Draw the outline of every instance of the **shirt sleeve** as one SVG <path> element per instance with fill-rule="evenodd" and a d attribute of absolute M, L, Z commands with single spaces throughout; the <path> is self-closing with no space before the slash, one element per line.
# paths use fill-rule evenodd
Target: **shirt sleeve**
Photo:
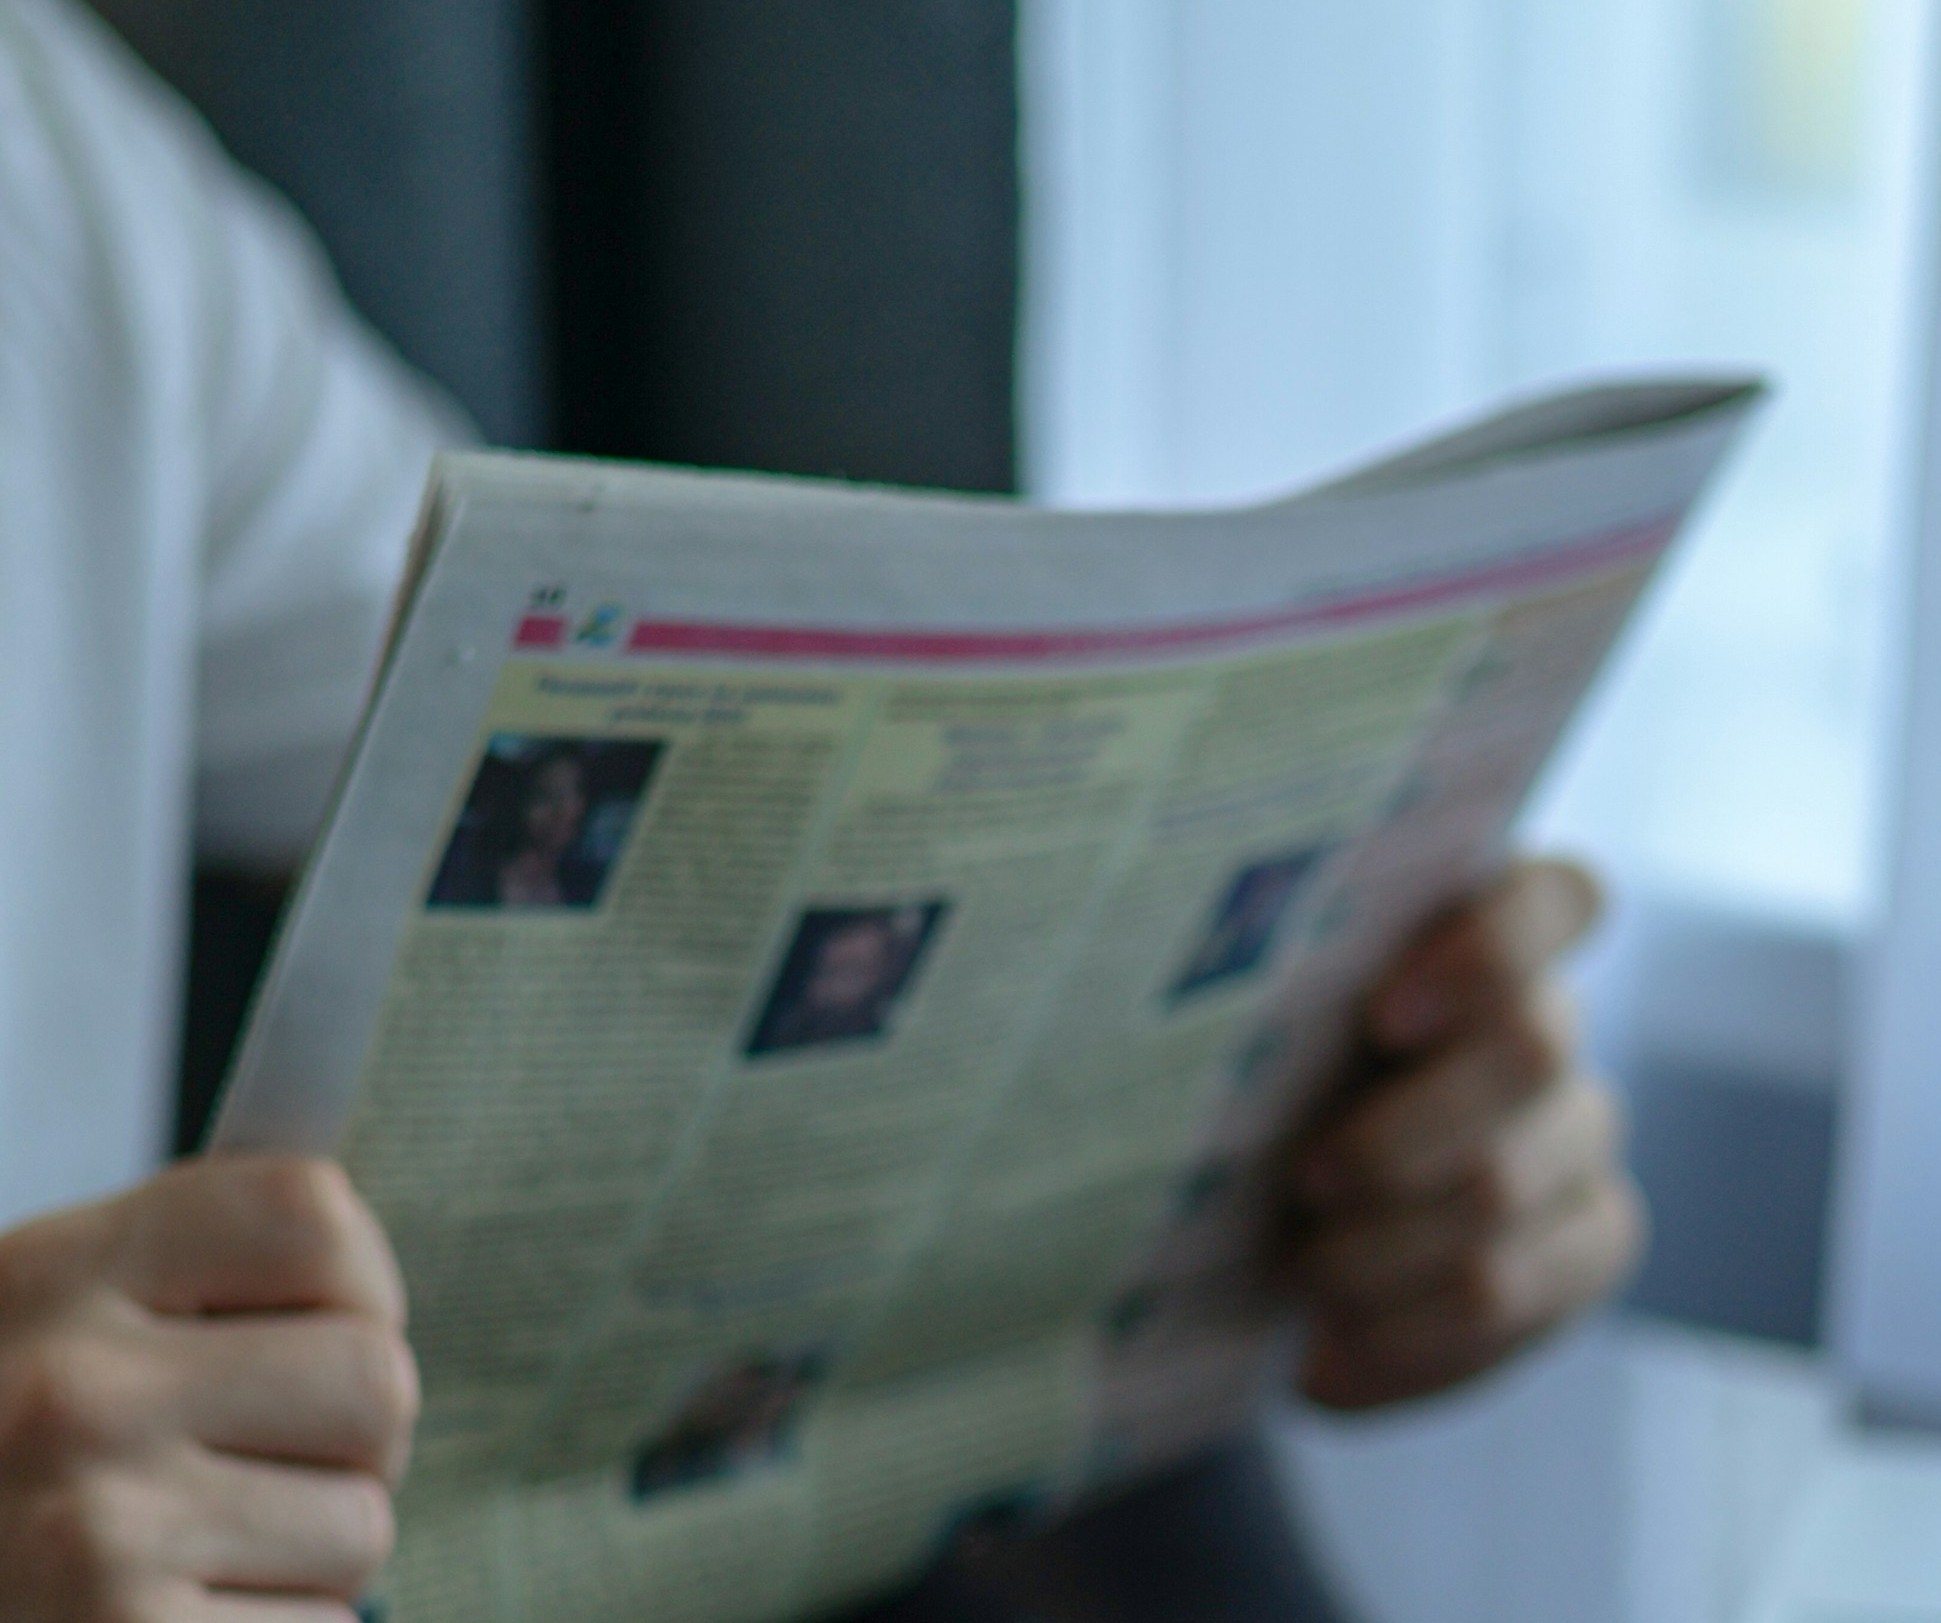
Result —
<path fill-rule="evenodd" d="M 470 435 L 458 412 L 403 366 L 348 307 L 319 248 L 288 208 L 208 146 L 200 154 L 210 202 L 202 221 L 209 294 L 203 379 L 207 403 L 210 509 L 206 539 L 197 741 L 199 842 L 208 856 L 261 865 L 300 850 L 312 833 L 367 693 L 435 451 Z"/>
<path fill-rule="evenodd" d="M 44 26 L 67 33 L 76 95 L 94 108 L 104 190 L 115 183 L 116 147 L 125 149 L 121 173 L 144 175 L 150 196 L 121 195 L 112 206 L 140 229 L 102 232 L 107 249 L 141 256 L 121 272 L 135 320 L 172 336 L 170 352 L 151 360 L 181 374 L 181 452 L 201 458 L 195 746 L 197 848 L 206 859 L 253 867 L 284 865 L 300 855 L 316 826 L 366 695 L 434 452 L 472 436 L 459 410 L 402 362 L 350 309 L 316 240 L 283 199 L 234 163 L 195 114 L 151 77 L 100 24 L 61 4 L 39 10 Z"/>
<path fill-rule="evenodd" d="M 365 698 L 435 450 L 467 436 L 462 421 L 378 342 L 347 307 L 318 249 L 292 216 L 246 177 L 211 166 L 208 257 L 215 297 L 207 358 L 212 502 L 206 540 L 197 743 L 199 836 L 206 853 L 246 861 L 271 859 L 307 841 Z"/>

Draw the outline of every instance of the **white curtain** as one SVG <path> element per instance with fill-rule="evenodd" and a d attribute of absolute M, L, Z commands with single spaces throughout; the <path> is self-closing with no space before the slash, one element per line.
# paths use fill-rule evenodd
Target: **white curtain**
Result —
<path fill-rule="evenodd" d="M 1909 340 L 1922 380 L 1909 414 L 1908 541 L 1899 587 L 1899 629 L 1906 648 L 1892 747 L 1887 894 L 1864 953 L 1855 1047 L 1856 1068 L 1838 1187 L 1833 1330 L 1836 1347 L 1865 1407 L 1884 1419 L 1911 1419 L 1941 1428 L 1941 683 L 1941 205 L 1930 209 L 1919 269 L 1922 295 Z M 1941 129 L 1923 136 L 1931 155 Z"/>

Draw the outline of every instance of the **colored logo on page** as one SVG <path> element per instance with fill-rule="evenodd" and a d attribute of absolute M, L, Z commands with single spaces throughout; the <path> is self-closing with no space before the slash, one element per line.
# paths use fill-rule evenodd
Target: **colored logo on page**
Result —
<path fill-rule="evenodd" d="M 573 640 L 577 645 L 594 648 L 610 648 L 618 642 L 624 617 L 623 605 L 608 603 L 595 608 L 585 619 L 574 633 Z"/>

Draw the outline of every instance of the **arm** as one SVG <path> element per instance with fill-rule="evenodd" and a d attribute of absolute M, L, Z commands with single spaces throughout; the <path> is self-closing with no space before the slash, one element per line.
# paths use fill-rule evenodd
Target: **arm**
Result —
<path fill-rule="evenodd" d="M 1599 912 L 1598 890 L 1584 870 L 1557 862 L 1515 866 L 1490 891 L 1431 926 L 1404 952 L 1368 1001 L 1362 1062 L 1336 1107 L 1299 1140 L 1291 1172 L 1286 1276 L 1310 1308 L 1313 1330 L 1299 1384 L 1310 1397 L 1331 1407 L 1364 1408 L 1435 1392 L 1489 1368 L 1614 1290 L 1634 1265 L 1644 1239 L 1643 1205 L 1621 1163 L 1621 1121 L 1615 1100 L 1580 1067 L 1567 1000 L 1551 976 L 1555 961 L 1585 933 Z"/>

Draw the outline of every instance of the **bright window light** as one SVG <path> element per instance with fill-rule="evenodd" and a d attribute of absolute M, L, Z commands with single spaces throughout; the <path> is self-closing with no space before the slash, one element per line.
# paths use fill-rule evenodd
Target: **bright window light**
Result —
<path fill-rule="evenodd" d="M 1581 834 L 1643 877 L 1738 908 L 1851 930 L 1873 910 L 1880 775 L 1887 729 L 1899 454 L 1919 336 L 1909 329 L 1918 233 L 1920 119 L 1928 55 L 1918 0 L 1581 0 L 1569 7 L 1528 6 L 1516 71 L 1502 294 L 1504 374 L 1516 383 L 1579 367 L 1720 359 L 1752 361 L 1777 376 L 1782 391 L 1761 431 L 1673 570 L 1556 784 L 1542 817 L 1548 826 Z"/>
<path fill-rule="evenodd" d="M 1593 853 L 1634 882 L 1760 916 L 1847 933 L 1870 915 L 1898 562 L 1895 534 L 1922 189 L 1928 10 L 1917 0 L 1373 0 L 1349 7 L 1269 0 L 1025 0 L 1026 155 L 1030 194 L 1025 362 L 1028 459 L 1039 495 L 1066 502 L 1233 499 L 1309 477 L 1457 411 L 1567 375 L 1656 366 L 1753 365 L 1776 374 L 1782 394 L 1652 603 L 1543 798 L 1535 828 Z"/>

